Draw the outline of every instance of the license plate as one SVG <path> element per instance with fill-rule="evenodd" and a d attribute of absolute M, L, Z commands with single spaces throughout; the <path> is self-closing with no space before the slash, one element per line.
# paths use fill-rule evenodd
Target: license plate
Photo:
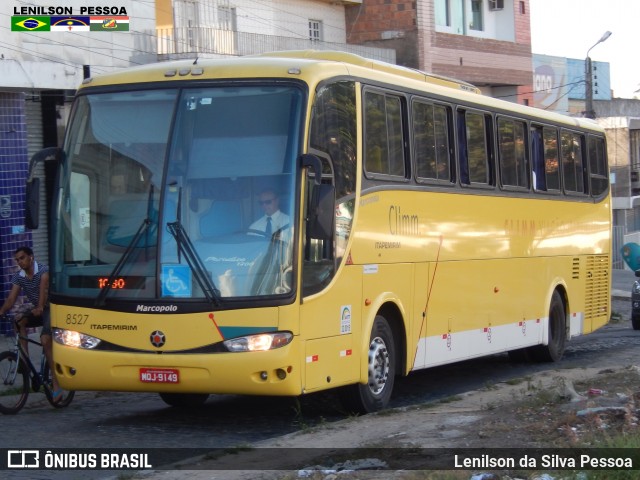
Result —
<path fill-rule="evenodd" d="M 179 383 L 179 370 L 175 369 L 167 369 L 145 368 L 140 368 L 139 377 L 140 375 L 140 381 L 146 383 Z"/>

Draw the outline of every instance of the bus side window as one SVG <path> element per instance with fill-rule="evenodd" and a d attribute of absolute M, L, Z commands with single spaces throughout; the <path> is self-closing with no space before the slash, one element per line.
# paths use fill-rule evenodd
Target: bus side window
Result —
<path fill-rule="evenodd" d="M 534 125 L 531 129 L 531 150 L 532 160 L 533 186 L 535 191 L 546 191 L 545 163 L 544 160 L 544 148 L 542 132 L 542 128 Z"/>
<path fill-rule="evenodd" d="M 491 146 L 488 133 L 491 126 L 489 116 L 479 112 L 459 110 L 458 119 L 460 162 L 461 180 L 463 184 L 494 185 L 490 151 Z"/>
<path fill-rule="evenodd" d="M 598 196 L 604 193 L 607 189 L 608 185 L 606 156 L 604 139 L 600 137 L 589 136 L 588 145 L 589 152 L 590 182 L 591 194 L 594 196 Z"/>
<path fill-rule="evenodd" d="M 582 144 L 583 137 L 577 133 L 566 131 L 562 131 L 561 138 L 564 187 L 565 191 L 571 193 L 586 193 L 585 171 L 586 173 Z"/>
<path fill-rule="evenodd" d="M 546 191 L 560 191 L 560 185 L 559 152 L 558 146 L 557 129 L 544 127 L 543 132 L 544 158 L 544 168 Z"/>
<path fill-rule="evenodd" d="M 418 181 L 433 180 L 451 183 L 453 179 L 450 154 L 451 152 L 449 130 L 449 111 L 447 107 L 416 100 L 413 104 L 412 121 L 414 137 L 414 146 L 416 169 L 416 176 Z"/>
<path fill-rule="evenodd" d="M 402 101 L 400 97 L 377 92 L 367 91 L 365 95 L 364 117 L 365 127 L 365 169 L 368 174 L 388 175 L 406 178 L 404 135 L 402 123 Z"/>
<path fill-rule="evenodd" d="M 498 146 L 501 182 L 503 186 L 529 188 L 529 173 L 528 153 L 526 137 L 526 126 L 524 122 L 503 118 L 498 118 Z"/>

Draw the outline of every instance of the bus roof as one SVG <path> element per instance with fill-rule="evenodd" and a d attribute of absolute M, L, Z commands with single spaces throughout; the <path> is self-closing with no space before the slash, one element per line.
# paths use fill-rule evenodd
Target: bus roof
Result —
<path fill-rule="evenodd" d="M 326 60 L 340 62 L 359 66 L 373 70 L 389 73 L 407 78 L 475 93 L 480 94 L 481 92 L 478 88 L 467 82 L 421 71 L 380 61 L 370 59 L 351 53 L 336 51 L 308 50 L 301 50 L 297 51 L 283 51 L 266 53 L 258 56 L 294 58 L 306 58 L 320 60 Z"/>
<path fill-rule="evenodd" d="M 344 52 L 324 50 L 298 50 L 294 51 L 279 51 L 247 56 L 211 59 L 180 60 L 154 63 L 120 70 L 85 79 L 82 88 L 87 87 L 183 80 L 188 81 L 215 79 L 262 78 L 303 78 L 311 84 L 336 76 L 351 76 L 363 79 L 369 78 L 393 85 L 402 85 L 408 88 L 432 93 L 442 97 L 450 97 L 474 104 L 480 109 L 498 110 L 582 128 L 603 131 L 594 120 L 572 117 L 483 95 L 478 88 L 466 82 L 432 74 Z"/>

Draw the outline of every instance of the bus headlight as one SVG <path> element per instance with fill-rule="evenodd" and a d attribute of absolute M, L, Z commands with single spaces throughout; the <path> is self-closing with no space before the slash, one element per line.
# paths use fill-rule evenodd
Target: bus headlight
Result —
<path fill-rule="evenodd" d="M 54 328 L 53 331 L 53 338 L 58 343 L 67 346 L 85 349 L 94 349 L 100 344 L 101 340 L 92 336 L 78 332 L 69 330 Z"/>
<path fill-rule="evenodd" d="M 262 351 L 266 351 L 280 348 L 290 343 L 293 338 L 293 334 L 289 332 L 276 332 L 272 333 L 265 333 L 240 337 L 224 341 L 223 343 L 230 352 L 241 352 Z"/>
<path fill-rule="evenodd" d="M 635 280 L 632 289 L 632 293 L 635 294 L 640 294 L 640 282 L 636 281 Z"/>

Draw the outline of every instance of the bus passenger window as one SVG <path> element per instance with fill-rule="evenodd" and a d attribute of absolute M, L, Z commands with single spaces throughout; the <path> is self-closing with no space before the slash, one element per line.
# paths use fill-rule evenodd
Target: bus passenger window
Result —
<path fill-rule="evenodd" d="M 606 156 L 605 151 L 605 143 L 603 138 L 598 138 L 593 136 L 589 136 L 589 141 L 588 145 L 589 151 L 589 159 L 591 187 L 591 194 L 594 196 L 599 196 L 607 190 L 608 185 Z"/>
<path fill-rule="evenodd" d="M 367 92 L 365 96 L 365 110 L 364 114 L 365 128 L 365 165 L 367 173 L 389 175 L 405 177 L 405 159 L 404 142 L 402 126 L 402 109 L 400 97 L 371 92 Z"/>
<path fill-rule="evenodd" d="M 529 186 L 528 173 L 529 169 L 528 160 L 528 151 L 526 147 L 525 128 L 524 122 L 501 118 L 498 121 L 498 150 L 499 154 L 501 182 L 503 186 L 510 186 L 528 188 Z"/>
<path fill-rule="evenodd" d="M 446 107 L 417 101 L 413 106 L 413 117 L 414 147 L 416 162 L 417 179 L 440 180 L 450 182 L 452 181 L 450 157 L 448 114 Z"/>
<path fill-rule="evenodd" d="M 566 192 L 585 193 L 585 188 L 584 175 L 585 171 L 582 150 L 582 139 L 580 135 L 571 132 L 563 131 L 561 136 L 562 156 L 564 187 Z"/>
<path fill-rule="evenodd" d="M 559 156 L 557 134 L 557 130 L 552 128 L 544 128 L 543 132 L 544 154 L 545 168 L 546 190 L 560 190 Z"/>
<path fill-rule="evenodd" d="M 471 112 L 466 112 L 465 116 L 467 164 L 468 170 L 468 179 L 469 183 L 487 184 L 492 184 L 490 175 L 489 160 L 485 119 L 485 115 Z"/>

